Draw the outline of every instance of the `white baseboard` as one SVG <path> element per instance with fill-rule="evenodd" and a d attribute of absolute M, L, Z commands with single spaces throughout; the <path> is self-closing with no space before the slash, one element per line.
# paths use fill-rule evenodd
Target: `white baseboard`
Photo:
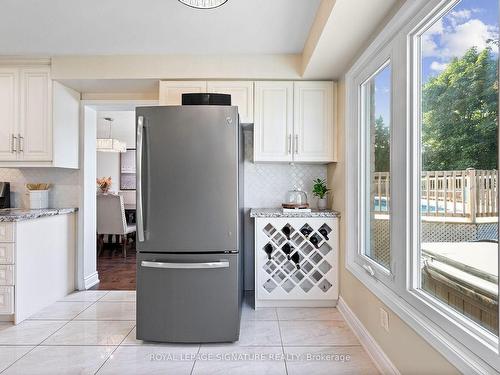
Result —
<path fill-rule="evenodd" d="M 338 309 L 343 316 L 346 322 L 357 337 L 365 350 L 371 358 L 381 373 L 385 375 L 391 374 L 394 375 L 400 375 L 400 372 L 387 356 L 382 349 L 357 317 L 345 302 L 341 296 L 338 301 Z"/>
<path fill-rule="evenodd" d="M 97 270 L 96 272 L 84 278 L 84 289 L 87 290 L 100 282 Z"/>

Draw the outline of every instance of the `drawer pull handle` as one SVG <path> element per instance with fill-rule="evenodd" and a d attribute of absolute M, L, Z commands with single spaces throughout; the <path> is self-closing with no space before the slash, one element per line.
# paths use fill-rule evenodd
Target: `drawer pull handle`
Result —
<path fill-rule="evenodd" d="M 142 261 L 141 264 L 142 267 L 152 268 L 173 269 L 204 269 L 229 268 L 229 261 L 222 260 L 217 262 L 192 263 L 172 263 L 149 261 Z"/>

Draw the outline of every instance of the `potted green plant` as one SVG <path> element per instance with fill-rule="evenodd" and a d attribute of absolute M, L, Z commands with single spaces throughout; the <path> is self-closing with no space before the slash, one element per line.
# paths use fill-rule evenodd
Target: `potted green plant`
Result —
<path fill-rule="evenodd" d="M 326 180 L 323 180 L 319 178 L 318 178 L 313 181 L 314 183 L 312 192 L 314 196 L 318 198 L 317 204 L 317 208 L 321 210 L 323 210 L 327 208 L 327 201 L 326 196 L 329 192 L 332 189 L 328 189 L 326 184 Z"/>

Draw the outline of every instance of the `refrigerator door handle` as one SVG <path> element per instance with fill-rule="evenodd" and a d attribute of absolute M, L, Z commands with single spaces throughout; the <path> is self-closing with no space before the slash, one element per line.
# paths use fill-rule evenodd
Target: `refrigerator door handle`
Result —
<path fill-rule="evenodd" d="M 144 116 L 138 116 L 137 120 L 136 149 L 136 178 L 137 180 L 136 187 L 137 203 L 136 201 L 137 219 L 137 236 L 139 242 L 144 242 L 145 238 L 144 233 L 143 208 L 142 180 L 142 170 L 143 148 Z"/>
<path fill-rule="evenodd" d="M 222 260 L 217 262 L 192 263 L 178 263 L 147 261 L 142 261 L 141 264 L 142 267 L 152 268 L 169 269 L 212 269 L 229 268 L 229 261 L 225 260 Z"/>

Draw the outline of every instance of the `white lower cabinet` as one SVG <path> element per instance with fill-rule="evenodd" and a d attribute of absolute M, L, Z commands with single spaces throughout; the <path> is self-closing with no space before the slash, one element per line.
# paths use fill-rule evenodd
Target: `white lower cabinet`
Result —
<path fill-rule="evenodd" d="M 13 242 L 14 238 L 14 224 L 9 222 L 5 222 L 7 223 L 0 223 L 0 242 L 5 242 L 10 243 L 8 242 Z"/>
<path fill-rule="evenodd" d="M 0 314 L 7 314 L 9 315 L 14 313 L 14 287 L 12 286 L 0 286 Z"/>
<path fill-rule="evenodd" d="M 14 262 L 14 252 L 15 228 L 13 223 L 6 222 L 4 223 L 0 223 L 0 314 L 6 315 L 8 319 L 0 319 L 3 320 L 12 320 L 8 317 L 14 313 L 14 304 L 15 306 L 14 297 L 15 297 L 14 292 L 14 271 L 15 267 Z"/>
<path fill-rule="evenodd" d="M 0 265 L 3 264 L 3 265 L 10 264 L 14 264 L 14 244 L 12 243 L 4 243 L 0 242 Z"/>
<path fill-rule="evenodd" d="M 255 222 L 255 307 L 317 307 L 336 306 L 339 292 L 338 283 L 338 219 L 326 217 L 300 218 L 266 218 L 256 217 Z"/>
<path fill-rule="evenodd" d="M 14 284 L 14 265 L 0 265 L 0 286 L 13 286 Z"/>
<path fill-rule="evenodd" d="M 45 217 L 17 222 L 0 222 L 0 321 L 12 321 L 17 324 L 45 307 L 67 295 L 75 289 L 76 224 L 76 215 L 72 213 Z"/>

